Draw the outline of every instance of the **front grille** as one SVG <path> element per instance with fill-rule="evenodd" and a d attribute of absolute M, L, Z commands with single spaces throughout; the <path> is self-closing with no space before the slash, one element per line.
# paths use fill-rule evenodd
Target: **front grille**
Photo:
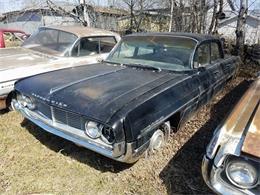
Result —
<path fill-rule="evenodd" d="M 53 120 L 56 122 L 60 123 L 67 124 L 67 113 L 60 109 L 54 108 L 52 106 L 53 112 Z"/>
<path fill-rule="evenodd" d="M 71 127 L 82 130 L 84 130 L 84 128 L 86 120 L 82 117 L 80 115 L 69 112 L 63 110 L 49 105 L 39 101 L 36 102 L 37 108 L 37 112 L 43 115 L 48 118 L 54 122 L 70 126 Z"/>
<path fill-rule="evenodd" d="M 50 106 L 39 101 L 36 101 L 37 109 L 39 113 L 40 111 L 40 113 L 48 118 L 52 119 L 51 108 Z"/>
<path fill-rule="evenodd" d="M 84 122 L 83 118 L 78 116 L 77 114 L 73 114 L 71 113 L 67 119 L 67 123 L 68 125 L 78 129 L 84 130 Z"/>

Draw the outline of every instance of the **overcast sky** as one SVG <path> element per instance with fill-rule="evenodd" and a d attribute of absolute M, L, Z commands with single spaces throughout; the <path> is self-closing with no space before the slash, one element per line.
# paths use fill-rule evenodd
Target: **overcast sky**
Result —
<path fill-rule="evenodd" d="M 37 4 L 39 7 L 42 3 L 42 5 L 47 1 L 43 0 L 0 0 L 0 13 L 16 10 L 23 9 L 21 8 L 27 7 L 33 2 L 37 2 Z M 102 6 L 107 6 L 113 2 L 113 1 L 117 1 L 119 2 L 121 0 L 86 0 L 86 2 L 91 2 L 89 3 L 94 4 Z M 249 9 L 260 9 L 260 0 L 249 0 L 249 3 L 248 3 L 250 7 Z M 76 4 L 80 1 L 78 0 L 52 0 L 55 2 L 68 2 L 72 4 Z M 239 7 L 239 4 L 240 0 L 234 0 L 237 8 Z"/>

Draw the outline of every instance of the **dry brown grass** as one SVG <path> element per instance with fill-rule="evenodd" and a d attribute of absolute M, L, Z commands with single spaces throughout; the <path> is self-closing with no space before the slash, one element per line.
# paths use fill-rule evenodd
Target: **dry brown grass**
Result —
<path fill-rule="evenodd" d="M 199 193 L 205 194 L 212 193 L 203 182 L 200 171 L 201 162 L 206 146 L 210 139 L 213 131 L 226 114 L 242 95 L 244 91 L 248 88 L 249 83 L 244 81 L 244 77 L 239 77 L 228 84 L 224 91 L 217 96 L 209 105 L 203 107 L 194 118 L 187 123 L 188 124 L 171 137 L 170 141 L 165 146 L 162 150 L 155 155 L 140 160 L 132 166 L 122 164 L 108 159 L 86 149 L 77 147 L 72 143 L 47 133 L 43 131 L 24 119 L 17 113 L 11 112 L 0 115 L 0 193 L 9 194 L 15 194 L 20 193 L 25 194 L 38 193 L 65 194 L 63 193 L 84 194 L 170 194 L 176 193 L 189 194 Z"/>

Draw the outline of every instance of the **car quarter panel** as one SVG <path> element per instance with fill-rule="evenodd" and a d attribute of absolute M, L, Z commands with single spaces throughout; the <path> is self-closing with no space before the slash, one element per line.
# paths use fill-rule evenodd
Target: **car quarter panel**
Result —
<path fill-rule="evenodd" d="M 167 119 L 175 113 L 184 111 L 187 107 L 192 105 L 196 105 L 199 97 L 199 85 L 200 85 L 199 81 L 196 77 L 192 78 L 191 76 L 187 75 L 183 75 L 167 81 L 156 87 L 151 91 L 147 91 L 140 96 L 136 99 L 134 99 L 124 106 L 117 114 L 118 117 L 122 117 L 125 116 L 125 129 L 126 137 L 128 142 L 134 141 L 140 137 L 146 136 L 151 134 L 155 129 Z"/>

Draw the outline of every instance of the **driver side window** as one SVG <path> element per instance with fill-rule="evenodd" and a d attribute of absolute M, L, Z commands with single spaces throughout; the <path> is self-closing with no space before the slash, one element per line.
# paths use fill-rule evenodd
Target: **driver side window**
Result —
<path fill-rule="evenodd" d="M 194 68 L 203 67 L 208 66 L 206 65 L 210 64 L 210 45 L 208 44 L 202 44 L 197 50 L 194 57 Z"/>

